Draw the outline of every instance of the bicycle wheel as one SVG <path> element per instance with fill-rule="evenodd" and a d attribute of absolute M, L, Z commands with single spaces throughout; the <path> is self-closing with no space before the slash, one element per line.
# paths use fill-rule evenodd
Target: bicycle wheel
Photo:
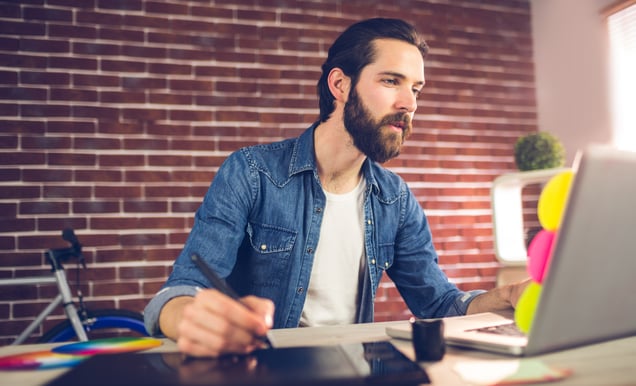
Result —
<path fill-rule="evenodd" d="M 81 320 L 89 339 L 94 339 L 112 336 L 148 336 L 143 321 L 143 317 L 140 313 L 119 309 L 104 309 L 100 310 L 88 310 L 88 318 Z M 76 338 L 76 334 L 69 320 L 66 320 L 53 327 L 38 340 L 38 343 L 44 343 L 61 342 Z"/>

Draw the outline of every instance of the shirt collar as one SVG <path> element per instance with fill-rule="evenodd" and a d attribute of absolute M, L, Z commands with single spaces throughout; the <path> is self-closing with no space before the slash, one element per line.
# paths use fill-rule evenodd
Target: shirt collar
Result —
<path fill-rule="evenodd" d="M 315 175 L 318 175 L 315 159 L 315 150 L 314 133 L 319 123 L 318 121 L 314 123 L 298 137 L 294 147 L 289 169 L 289 175 L 291 176 L 295 174 L 310 170 L 314 171 Z M 379 187 L 374 175 L 372 165 L 375 163 L 367 158 L 362 166 L 362 171 L 368 185 L 374 187 L 376 192 L 379 192 Z"/>

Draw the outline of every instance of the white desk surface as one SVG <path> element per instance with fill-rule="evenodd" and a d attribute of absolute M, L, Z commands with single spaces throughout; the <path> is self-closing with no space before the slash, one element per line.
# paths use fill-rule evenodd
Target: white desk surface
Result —
<path fill-rule="evenodd" d="M 555 383 L 557 385 L 636 385 L 636 336 L 530 358 L 538 359 L 551 366 L 571 369 L 574 373 L 569 377 Z M 385 328 L 389 325 L 402 322 L 375 323 L 341 326 L 272 330 L 272 342 L 277 347 L 284 347 L 365 342 L 391 339 L 385 333 Z M 433 385 L 471 385 L 465 382 L 454 369 L 456 364 L 463 362 L 488 360 L 493 361 L 507 361 L 515 358 L 469 350 L 458 349 L 448 347 L 446 354 L 442 361 L 432 363 L 420 362 L 428 373 Z M 18 385 L 23 386 L 42 386 L 68 369 L 54 369 L 49 370 L 15 371 L 0 371 L 0 386 Z M 43 345 L 0 346 L 0 356 L 50 349 L 60 344 L 47 344 Z M 392 343 L 408 357 L 415 358 L 411 342 L 406 340 L 392 339 Z M 177 351 L 173 341 L 165 340 L 163 346 L 151 350 L 157 352 Z"/>

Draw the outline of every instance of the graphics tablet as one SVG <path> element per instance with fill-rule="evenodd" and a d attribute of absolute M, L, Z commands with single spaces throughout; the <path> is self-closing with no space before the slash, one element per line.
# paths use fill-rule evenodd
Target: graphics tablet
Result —
<path fill-rule="evenodd" d="M 181 353 L 138 353 L 95 355 L 49 383 L 48 386 L 71 386 L 78 385 L 104 386 L 108 385 L 163 386 L 222 385 L 226 386 L 253 385 L 379 385 L 416 385 L 430 382 L 425 370 L 396 349 L 389 341 L 341 345 L 282 348 L 259 350 L 247 356 L 229 356 L 212 359 L 185 359 Z"/>

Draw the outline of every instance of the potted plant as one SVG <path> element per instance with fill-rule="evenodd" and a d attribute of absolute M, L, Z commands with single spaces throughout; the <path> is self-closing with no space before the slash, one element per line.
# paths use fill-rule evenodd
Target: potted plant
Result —
<path fill-rule="evenodd" d="M 563 146 L 557 137 L 545 131 L 531 133 L 519 138 L 515 144 L 514 149 L 515 163 L 520 171 L 525 171 L 546 169 L 559 167 L 563 167 L 565 163 L 565 151 Z"/>

